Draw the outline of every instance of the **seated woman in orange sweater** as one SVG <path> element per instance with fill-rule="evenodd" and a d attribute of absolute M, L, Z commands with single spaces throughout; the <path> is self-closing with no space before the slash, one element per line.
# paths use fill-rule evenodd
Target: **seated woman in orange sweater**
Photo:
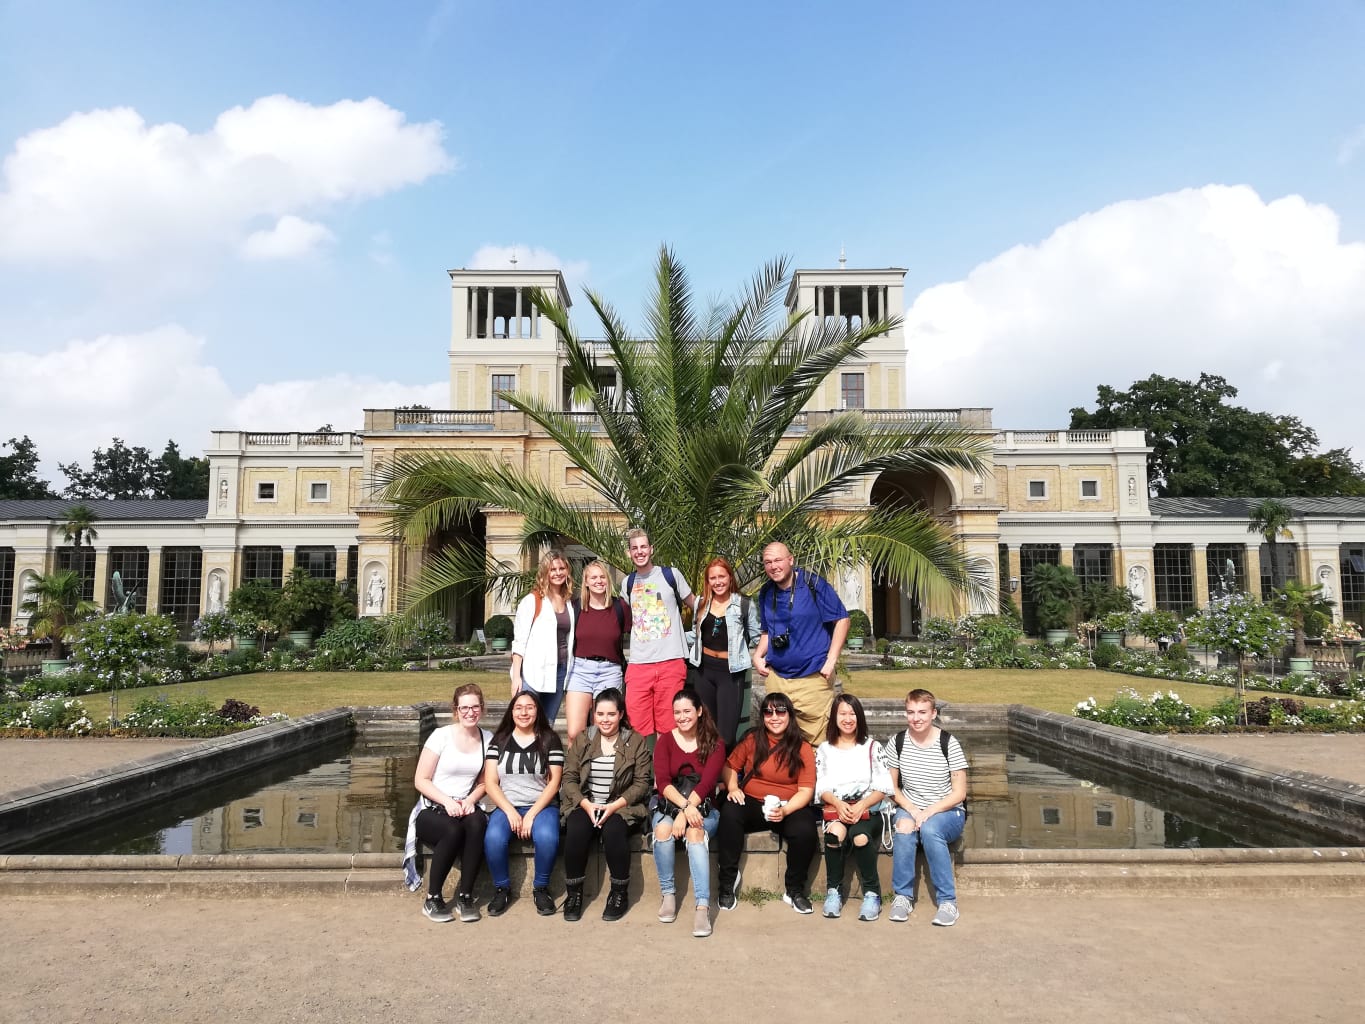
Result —
<path fill-rule="evenodd" d="M 722 803 L 718 833 L 719 905 L 723 911 L 736 908 L 739 884 L 739 861 L 746 834 L 769 828 L 784 837 L 787 857 L 784 900 L 802 915 L 814 912 L 806 892 L 807 875 L 818 846 L 817 821 L 812 805 L 815 785 L 815 760 L 813 750 L 794 723 L 794 707 L 785 693 L 768 693 L 762 704 L 762 727 L 747 734 L 729 755 L 723 775 L 727 796 Z"/>

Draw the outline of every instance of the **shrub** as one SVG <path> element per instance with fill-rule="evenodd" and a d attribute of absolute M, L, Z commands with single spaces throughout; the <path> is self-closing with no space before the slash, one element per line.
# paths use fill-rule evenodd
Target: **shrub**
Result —
<path fill-rule="evenodd" d="M 871 624 L 866 612 L 860 609 L 854 609 L 849 612 L 850 624 L 849 637 L 866 637 L 871 635 Z"/>
<path fill-rule="evenodd" d="M 234 699 L 227 699 L 218 711 L 218 717 L 225 721 L 232 722 L 248 722 L 261 715 L 259 707 L 250 705 L 242 701 Z"/>
<path fill-rule="evenodd" d="M 876 646 L 875 644 L 876 653 L 880 655 L 885 655 L 889 649 L 889 641 L 884 637 L 876 639 Z"/>
<path fill-rule="evenodd" d="M 1303 702 L 1287 698 L 1262 697 L 1258 700 L 1247 702 L 1244 709 L 1246 724 L 1256 726 L 1279 726 L 1287 724 L 1298 724 L 1302 722 Z"/>
<path fill-rule="evenodd" d="M 485 623 L 484 628 L 485 635 L 488 640 L 499 639 L 512 640 L 514 632 L 514 624 L 512 619 L 506 615 L 499 614 L 490 617 Z"/>
<path fill-rule="evenodd" d="M 93 726 L 83 703 L 78 699 L 57 695 L 37 699 L 26 707 L 17 709 L 9 723 L 12 727 L 46 731 L 61 731 L 78 734 L 88 733 Z"/>
<path fill-rule="evenodd" d="M 951 644 L 957 635 L 957 628 L 956 623 L 949 619 L 933 617 L 923 621 L 920 630 L 920 638 L 923 642 L 936 645 L 944 645 Z"/>
<path fill-rule="evenodd" d="M 316 654 L 327 657 L 331 663 L 348 663 L 363 653 L 377 652 L 386 642 L 386 625 L 375 618 L 363 618 L 336 622 L 324 632 L 315 645 Z"/>
<path fill-rule="evenodd" d="M 1091 660 L 1095 667 L 1101 669 L 1107 669 L 1111 668 L 1120 661 L 1123 655 L 1122 649 L 1112 644 L 1103 643 L 1096 646 L 1091 653 Z"/>
<path fill-rule="evenodd" d="M 1188 666 L 1194 664 L 1194 658 L 1190 653 L 1187 645 L 1182 641 L 1177 641 L 1170 643 L 1163 655 L 1164 660 L 1176 666 Z"/>

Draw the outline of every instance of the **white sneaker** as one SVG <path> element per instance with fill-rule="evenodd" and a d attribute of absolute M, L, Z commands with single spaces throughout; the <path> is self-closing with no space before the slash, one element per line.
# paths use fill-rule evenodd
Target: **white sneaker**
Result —
<path fill-rule="evenodd" d="M 913 910 L 913 901 L 907 896 L 897 894 L 894 898 L 888 918 L 891 922 L 907 922 Z"/>

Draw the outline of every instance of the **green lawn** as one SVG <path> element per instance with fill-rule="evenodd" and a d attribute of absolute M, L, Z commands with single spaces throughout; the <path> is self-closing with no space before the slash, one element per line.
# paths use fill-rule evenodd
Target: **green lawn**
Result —
<path fill-rule="evenodd" d="M 479 683 L 490 700 L 506 699 L 510 682 L 504 672 L 423 672 L 337 673 L 301 672 L 297 673 L 261 673 L 121 692 L 120 705 L 125 714 L 142 696 L 161 695 L 177 699 L 203 695 L 218 704 L 231 697 L 260 707 L 264 713 L 279 712 L 295 716 L 339 706 L 402 705 L 428 701 L 448 703 L 455 687 L 468 682 Z M 1157 689 L 1172 689 L 1194 706 L 1208 706 L 1231 693 L 1226 688 L 1139 678 L 1091 670 L 867 670 L 853 673 L 847 690 L 861 697 L 901 698 L 912 687 L 930 688 L 941 700 L 960 703 L 1020 703 L 1069 714 L 1077 702 L 1092 696 L 1106 703 L 1120 687 L 1131 686 L 1146 696 Z M 101 693 L 82 698 L 93 716 L 107 716 L 107 702 Z"/>

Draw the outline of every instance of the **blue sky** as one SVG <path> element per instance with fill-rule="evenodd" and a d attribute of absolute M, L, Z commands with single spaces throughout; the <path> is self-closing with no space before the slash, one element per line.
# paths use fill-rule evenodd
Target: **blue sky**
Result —
<path fill-rule="evenodd" d="M 28 432 L 49 464 L 87 454 L 114 434 L 157 448 L 169 434 L 198 451 L 212 427 L 358 427 L 361 407 L 443 396 L 449 313 L 446 268 L 497 259 L 498 246 L 545 254 L 635 318 L 661 241 L 679 250 L 701 295 L 729 293 L 767 258 L 785 252 L 800 266 L 833 266 L 842 243 L 852 266 L 906 266 L 911 405 L 992 405 L 997 426 L 1058 426 L 1103 383 L 1123 386 L 1150 373 L 1227 375 L 1249 406 L 1300 415 L 1330 444 L 1365 448 L 1365 435 L 1331 383 L 1365 368 L 1365 4 L 1358 2 L 1144 4 L 618 4 L 0 3 L 0 439 Z M 257 172 L 259 160 L 282 162 L 287 172 Z"/>

